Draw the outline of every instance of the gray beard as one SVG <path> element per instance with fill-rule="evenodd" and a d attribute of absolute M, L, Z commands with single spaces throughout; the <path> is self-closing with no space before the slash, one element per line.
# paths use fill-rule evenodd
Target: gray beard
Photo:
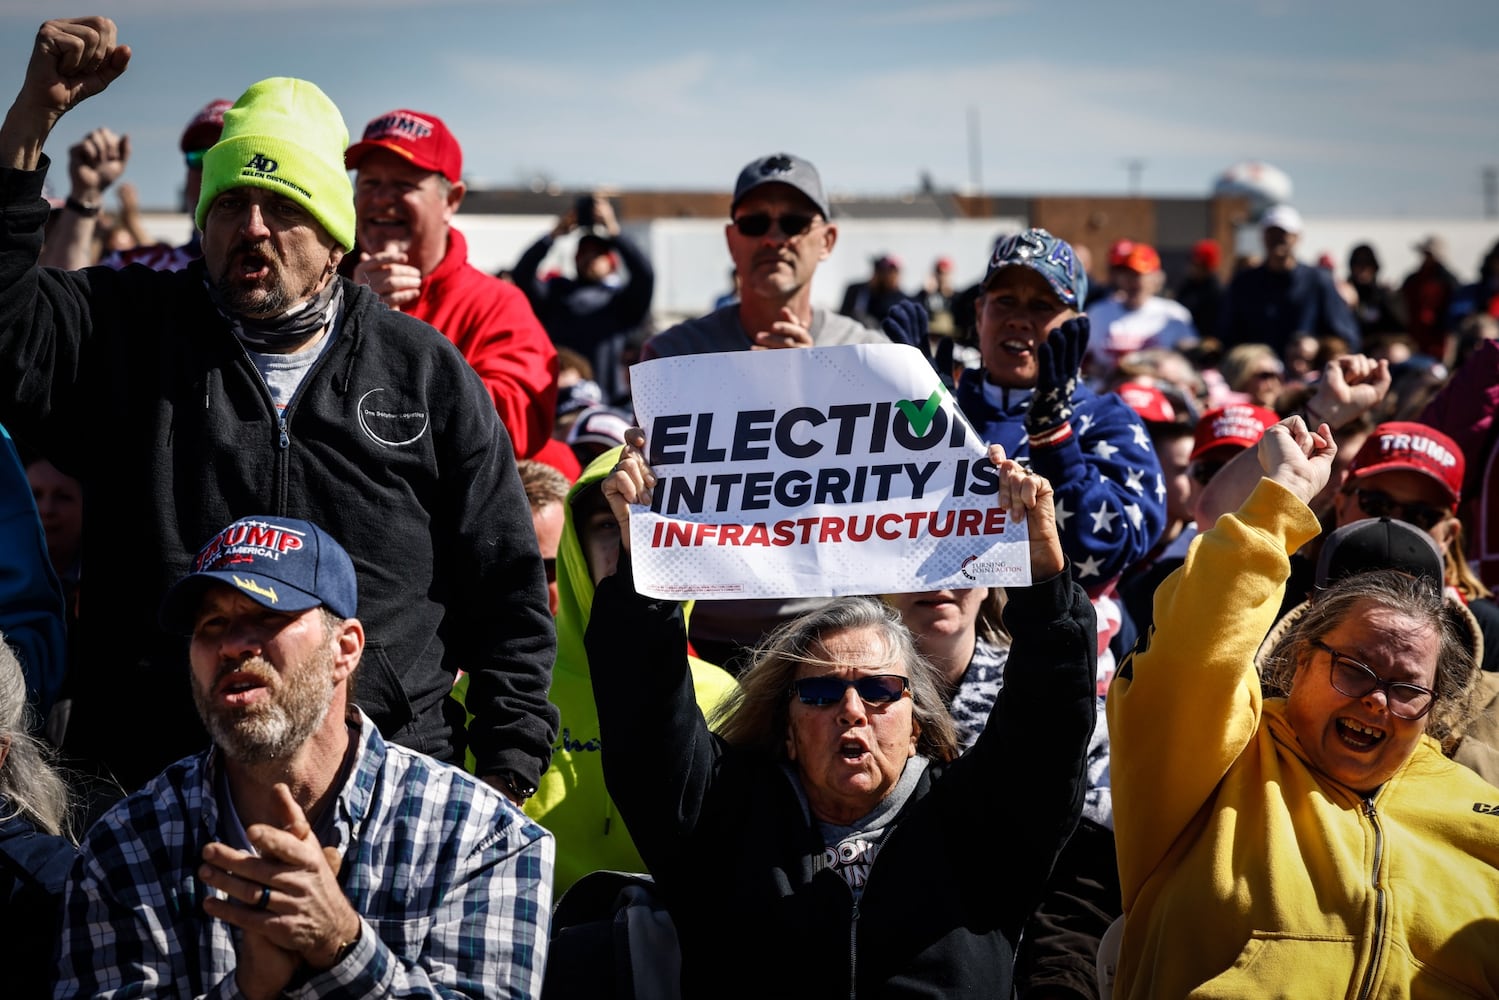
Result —
<path fill-rule="evenodd" d="M 280 675 L 282 683 L 265 702 L 246 710 L 226 711 L 213 704 L 211 695 L 193 678 L 193 696 L 200 715 L 213 741 L 230 759 L 242 764 L 261 764 L 290 758 L 323 723 L 333 697 L 332 652 L 324 647 L 313 658 Z"/>
<path fill-rule="evenodd" d="M 284 313 L 294 301 L 283 282 L 278 281 L 268 289 L 252 289 L 237 287 L 226 276 L 217 283 L 216 290 L 220 300 L 226 309 L 240 316 L 252 319 L 260 319 L 277 317 Z"/>

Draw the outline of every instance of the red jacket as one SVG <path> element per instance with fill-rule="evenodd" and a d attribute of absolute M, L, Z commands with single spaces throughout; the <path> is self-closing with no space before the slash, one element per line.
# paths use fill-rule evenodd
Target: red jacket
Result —
<path fill-rule="evenodd" d="M 403 311 L 439 329 L 456 346 L 484 383 L 520 458 L 532 457 L 550 438 L 555 419 L 557 362 L 555 348 L 535 316 L 525 294 L 515 286 L 480 271 L 467 263 L 467 242 L 457 229 L 449 229 L 448 250 L 437 268 L 423 279 L 420 300 Z"/>

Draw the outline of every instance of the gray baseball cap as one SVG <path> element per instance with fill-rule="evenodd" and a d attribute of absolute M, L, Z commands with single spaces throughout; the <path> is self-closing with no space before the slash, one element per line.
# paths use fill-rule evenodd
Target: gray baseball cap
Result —
<path fill-rule="evenodd" d="M 830 208 L 817 170 L 810 162 L 788 153 L 777 153 L 758 158 L 744 167 L 740 173 L 734 189 L 731 213 L 748 193 L 762 185 L 772 183 L 784 184 L 797 190 L 810 199 L 824 218 L 831 218 Z"/>

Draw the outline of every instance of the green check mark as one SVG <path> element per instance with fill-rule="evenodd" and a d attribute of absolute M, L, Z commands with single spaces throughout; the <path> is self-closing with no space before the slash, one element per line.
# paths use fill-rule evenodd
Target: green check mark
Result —
<path fill-rule="evenodd" d="M 912 430 L 917 437 L 924 436 L 940 406 L 941 398 L 941 388 L 931 394 L 923 405 L 918 406 L 914 400 L 895 400 L 896 407 L 905 415 Z"/>

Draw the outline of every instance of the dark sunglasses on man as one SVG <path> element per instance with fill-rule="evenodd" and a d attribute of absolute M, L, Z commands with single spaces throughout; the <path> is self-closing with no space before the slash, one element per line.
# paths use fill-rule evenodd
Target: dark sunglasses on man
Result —
<path fill-rule="evenodd" d="M 1366 515 L 1372 517 L 1387 517 L 1406 522 L 1427 532 L 1450 515 L 1450 510 L 1418 502 L 1399 502 L 1384 491 L 1355 487 L 1354 492 L 1360 510 Z"/>
<path fill-rule="evenodd" d="M 774 222 L 780 234 L 786 238 L 792 238 L 800 235 L 807 231 L 816 217 L 812 214 L 800 213 L 784 213 L 776 217 L 763 212 L 742 215 L 733 220 L 733 225 L 741 235 L 752 238 L 765 237 Z"/>
<path fill-rule="evenodd" d="M 190 150 L 185 153 L 185 158 L 186 166 L 190 169 L 201 169 L 204 157 L 207 151 L 205 148 L 198 150 Z"/>

